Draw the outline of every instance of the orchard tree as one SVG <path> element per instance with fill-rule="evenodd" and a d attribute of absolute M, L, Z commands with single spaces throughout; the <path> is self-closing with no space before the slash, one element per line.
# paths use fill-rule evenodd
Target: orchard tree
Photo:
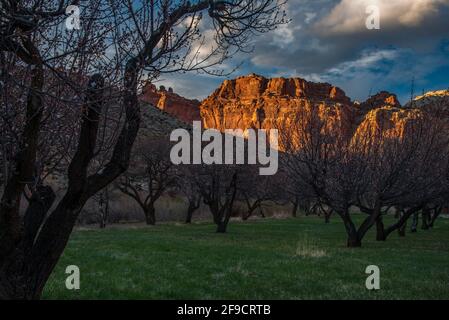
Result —
<path fill-rule="evenodd" d="M 396 187 L 390 191 L 388 196 L 391 202 L 397 207 L 401 208 L 401 214 L 396 222 L 389 226 L 378 225 L 378 240 L 385 240 L 394 230 L 401 230 L 404 234 L 406 222 L 412 217 L 412 230 L 416 229 L 417 219 L 420 211 L 428 215 L 423 225 L 429 227 L 437 218 L 446 202 L 449 189 L 448 178 L 449 150 L 449 141 L 445 133 L 445 124 L 437 118 L 426 118 L 421 124 L 413 126 L 413 130 L 408 133 L 408 137 L 403 141 L 401 149 L 398 154 L 410 150 L 410 145 L 413 146 L 413 152 L 409 156 L 403 165 L 404 169 L 400 177 L 397 181 Z"/>
<path fill-rule="evenodd" d="M 329 118 L 320 117 L 317 106 L 313 106 L 309 109 L 301 109 L 289 129 L 284 131 L 281 136 L 281 145 L 285 147 L 284 165 L 290 176 L 293 184 L 298 183 L 298 193 L 302 191 L 309 198 L 315 198 L 317 203 L 335 213 L 342 219 L 347 235 L 347 247 L 360 247 L 362 239 L 375 222 L 375 218 L 371 214 L 358 227 L 352 219 L 350 208 L 355 205 L 358 193 L 366 188 L 364 176 L 366 168 L 363 155 L 351 151 L 350 142 L 351 136 L 345 134 L 329 123 Z"/>
<path fill-rule="evenodd" d="M 135 200 L 142 209 L 144 213 L 147 225 L 156 225 L 156 213 L 155 204 L 165 193 L 176 186 L 178 179 L 178 173 L 170 158 L 170 144 L 161 138 L 145 139 L 145 145 L 139 146 L 132 156 L 131 165 L 127 172 L 119 179 L 117 186 L 121 192 Z"/>
<path fill-rule="evenodd" d="M 348 236 L 347 245 L 351 247 L 359 247 L 368 230 L 375 225 L 377 229 L 377 240 L 384 240 L 394 231 L 402 227 L 409 217 L 437 199 L 447 192 L 448 142 L 443 133 L 443 124 L 435 119 L 429 118 L 418 110 L 405 110 L 383 108 L 370 111 L 377 116 L 367 116 L 365 122 L 361 124 L 352 138 L 339 134 L 333 135 L 325 121 L 316 116 L 316 112 L 300 113 L 298 120 L 284 135 L 284 144 L 286 148 L 286 166 L 293 178 L 307 185 L 309 192 L 314 193 L 321 203 L 340 216 L 344 224 Z M 402 208 L 402 214 L 396 223 L 385 228 L 382 217 L 394 206 Z M 354 223 L 351 212 L 351 207 L 358 207 L 366 216 L 359 227 Z M 390 117 L 401 118 L 400 128 L 388 124 Z M 372 122 L 373 118 L 381 123 Z"/>
<path fill-rule="evenodd" d="M 276 183 L 277 175 L 269 176 L 259 175 L 259 168 L 256 166 L 248 166 L 241 172 L 238 194 L 238 199 L 245 203 L 247 211 L 242 213 L 242 219 L 245 220 L 249 219 L 254 213 L 258 212 L 259 215 L 264 218 L 263 207 L 269 203 L 277 200 L 278 186 Z"/>
<path fill-rule="evenodd" d="M 369 220 L 364 221 L 358 229 L 351 218 L 350 209 L 355 201 L 355 196 L 359 187 L 359 177 L 364 175 L 364 167 L 360 158 L 351 153 L 349 148 L 350 138 L 341 132 L 335 131 L 334 127 L 329 124 L 327 118 L 320 117 L 319 106 L 312 106 L 308 109 L 304 108 L 300 109 L 288 130 L 281 131 L 281 144 L 286 152 L 283 158 L 283 165 L 289 176 L 292 185 L 296 187 L 295 194 L 303 195 L 303 198 L 315 198 L 320 203 L 330 208 L 342 218 L 348 236 L 347 243 L 348 247 L 356 247 L 361 246 L 361 238 L 369 228 L 371 224 Z"/>
<path fill-rule="evenodd" d="M 17 129 L 18 142 L 13 156 L 8 158 L 10 168 L 4 185 L 0 206 L 0 299 L 39 299 L 50 275 L 63 252 L 79 214 L 87 201 L 126 171 L 129 165 L 132 148 L 140 126 L 140 115 L 137 95 L 139 80 L 143 76 L 154 80 L 165 72 L 182 72 L 194 70 L 220 74 L 226 72 L 213 68 L 240 51 L 248 51 L 251 38 L 255 33 L 267 32 L 286 21 L 281 2 L 274 0 L 251 1 L 247 0 L 226 1 L 204 0 L 191 1 L 165 0 L 143 1 L 94 0 L 86 1 L 49 0 L 11 1 L 1 0 L 0 5 L 0 56 L 17 70 L 24 70 L 23 75 L 8 77 L 27 95 L 19 115 L 8 120 L 22 119 Z M 67 189 L 57 204 L 51 186 L 44 184 L 33 192 L 32 199 L 24 215 L 20 214 L 20 204 L 27 185 L 33 183 L 44 114 L 45 97 L 60 98 L 62 104 L 77 114 L 78 121 L 72 123 L 77 141 L 71 143 L 66 173 Z M 104 108 L 113 103 L 121 110 L 117 133 L 110 143 L 110 157 L 104 162 L 95 160 L 98 141 L 102 139 L 99 127 L 100 120 L 109 117 Z M 81 13 L 81 28 L 67 29 L 65 10 L 71 4 L 78 5 Z M 56 97 L 47 86 L 47 79 L 56 79 L 74 92 L 72 96 Z M 202 31 L 212 31 L 203 34 L 214 34 L 211 40 L 202 35 Z"/>
<path fill-rule="evenodd" d="M 179 172 L 178 180 L 177 185 L 177 189 L 186 197 L 188 204 L 186 214 L 185 223 L 189 225 L 192 221 L 193 215 L 201 206 L 202 200 L 202 196 L 193 176 L 197 174 L 192 166 L 186 167 L 188 168 L 182 167 L 178 168 Z"/>
<path fill-rule="evenodd" d="M 213 221 L 217 226 L 216 233 L 226 233 L 229 221 L 232 215 L 235 202 L 238 190 L 239 176 L 240 171 L 237 165 L 214 165 L 192 165 L 195 174 L 191 175 L 202 198 L 204 203 L 208 206 L 213 217 Z"/>

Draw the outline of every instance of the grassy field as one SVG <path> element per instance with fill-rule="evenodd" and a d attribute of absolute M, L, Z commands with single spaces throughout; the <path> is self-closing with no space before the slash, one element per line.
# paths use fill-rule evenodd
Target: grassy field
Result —
<path fill-rule="evenodd" d="M 376 242 L 373 232 L 369 233 L 360 249 L 346 249 L 345 244 L 345 232 L 338 218 L 333 218 L 331 224 L 325 225 L 322 220 L 315 217 L 302 217 L 295 219 L 278 220 L 270 219 L 245 222 L 231 221 L 228 234 L 215 234 L 213 225 L 205 223 L 191 225 L 167 224 L 154 227 L 139 227 L 135 228 L 113 227 L 104 231 L 96 230 L 78 230 L 73 234 L 66 250 L 47 286 L 44 295 L 44 299 L 449 299 L 449 219 L 439 219 L 432 231 L 420 231 L 401 239 L 395 233 L 384 243 Z M 381 290 L 369 292 L 365 287 L 365 268 L 370 264 L 379 265 L 381 272 Z M 81 288 L 78 292 L 65 289 L 65 267 L 72 264 L 79 266 L 81 274 Z"/>

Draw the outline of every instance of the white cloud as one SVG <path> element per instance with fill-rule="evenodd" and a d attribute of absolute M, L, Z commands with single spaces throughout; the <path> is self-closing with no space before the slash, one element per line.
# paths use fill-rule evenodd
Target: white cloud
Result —
<path fill-rule="evenodd" d="M 391 62 L 398 58 L 401 53 L 399 50 L 390 49 L 388 50 L 369 50 L 363 51 L 359 57 L 354 60 L 343 62 L 319 74 L 315 73 L 304 75 L 305 78 L 311 81 L 318 82 L 333 82 L 337 79 L 343 80 L 344 79 L 350 81 L 357 77 L 361 82 L 360 76 L 371 73 L 371 69 L 378 67 L 381 62 Z"/>
<path fill-rule="evenodd" d="M 376 51 L 368 50 L 362 53 L 361 57 L 353 61 L 345 62 L 331 69 L 327 72 L 334 74 L 339 75 L 346 75 L 351 74 L 354 70 L 358 71 L 376 66 L 379 62 L 384 61 L 392 61 L 396 59 L 399 55 L 397 50 L 390 49 L 392 50 L 378 50 Z"/>
<path fill-rule="evenodd" d="M 291 25 L 285 24 L 283 25 L 282 25 L 273 32 L 274 35 L 273 40 L 273 44 L 282 48 L 284 48 L 289 45 L 295 41 L 295 32 L 299 32 L 297 31 L 302 27 L 298 26 L 298 27 L 294 29 Z"/>

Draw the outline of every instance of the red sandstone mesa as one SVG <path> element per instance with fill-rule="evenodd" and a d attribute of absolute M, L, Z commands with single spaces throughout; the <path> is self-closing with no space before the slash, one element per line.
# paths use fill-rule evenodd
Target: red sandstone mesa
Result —
<path fill-rule="evenodd" d="M 300 78 L 289 79 L 279 78 L 269 79 L 253 74 L 248 76 L 238 78 L 234 80 L 226 80 L 213 94 L 203 101 L 200 107 L 202 120 L 205 128 L 215 128 L 220 130 L 229 129 L 243 129 L 254 128 L 271 129 L 276 128 L 281 129 L 289 127 L 301 111 L 310 112 L 315 112 L 332 127 L 339 131 L 352 130 L 351 126 L 352 120 L 355 114 L 353 105 L 351 101 L 342 90 L 329 84 L 309 82 Z"/>

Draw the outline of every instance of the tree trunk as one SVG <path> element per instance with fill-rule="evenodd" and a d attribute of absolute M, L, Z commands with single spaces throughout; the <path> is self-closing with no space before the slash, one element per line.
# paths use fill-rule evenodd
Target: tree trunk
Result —
<path fill-rule="evenodd" d="M 191 224 L 192 220 L 193 214 L 199 207 L 200 205 L 198 200 L 198 203 L 197 203 L 193 201 L 189 201 L 189 205 L 187 211 L 185 223 L 187 224 Z"/>
<path fill-rule="evenodd" d="M 45 216 L 52 206 L 56 198 L 56 196 L 52 188 L 48 186 L 38 185 L 35 191 L 32 195 L 27 209 L 24 216 L 25 236 L 25 245 L 29 248 L 31 248 L 41 225 L 44 220 Z"/>
<path fill-rule="evenodd" d="M 34 290 L 29 286 L 32 282 L 27 272 L 22 271 L 26 269 L 25 262 L 25 252 L 19 249 L 14 251 L 11 255 L 7 257 L 7 264 L 3 265 L 0 271 L 0 300 L 25 300 L 40 299 L 40 293 Z"/>
<path fill-rule="evenodd" d="M 42 89 L 44 85 L 44 75 L 42 63 L 38 50 L 32 43 L 28 43 L 28 49 L 32 60 L 29 64 L 34 66 L 31 75 L 31 84 L 27 97 L 26 117 L 17 152 L 12 160 L 11 173 L 5 172 L 5 184 L 0 205 L 0 299 L 36 299 L 40 297 L 41 290 L 34 288 L 35 281 L 32 279 L 32 275 L 37 275 L 36 269 L 40 267 L 32 265 L 28 259 L 34 239 L 47 212 L 54 200 L 54 194 L 49 191 L 47 199 L 41 203 L 36 195 L 31 198 L 28 210 L 22 219 L 19 212 L 22 195 L 26 184 L 32 181 L 35 165 L 39 139 L 40 127 L 43 111 L 43 104 Z M 44 190 L 39 188 L 40 192 Z"/>
<path fill-rule="evenodd" d="M 0 265 L 2 262 L 2 258 L 8 255 L 22 239 L 23 233 L 23 222 L 19 212 L 23 191 L 26 184 L 33 180 L 34 169 L 38 147 L 40 128 L 40 124 L 43 112 L 43 98 L 41 93 L 44 85 L 44 73 L 41 59 L 35 47 L 31 45 L 29 49 L 34 52 L 30 52 L 33 56 L 33 70 L 31 73 L 31 85 L 27 96 L 25 124 L 20 138 L 17 152 L 14 157 L 11 171 L 9 179 L 5 182 L 3 193 L 0 202 Z"/>
<path fill-rule="evenodd" d="M 109 194 L 108 187 L 106 187 L 100 194 L 100 229 L 105 229 L 107 224 L 107 222 L 109 215 Z"/>
<path fill-rule="evenodd" d="M 410 232 L 412 233 L 416 233 L 417 231 L 418 222 L 419 214 L 418 212 L 415 212 L 413 215 L 412 221 L 411 228 Z"/>
<path fill-rule="evenodd" d="M 323 209 L 324 214 L 325 218 L 325 223 L 328 224 L 330 223 L 330 219 L 332 215 L 333 211 L 332 209 L 328 209 L 328 210 Z"/>
<path fill-rule="evenodd" d="M 407 223 L 405 222 L 402 226 L 398 228 L 398 233 L 400 237 L 405 237 L 406 235 L 406 231 Z"/>
<path fill-rule="evenodd" d="M 358 233 L 356 228 L 350 217 L 347 208 L 346 211 L 342 213 L 338 212 L 337 212 L 342 219 L 347 233 L 347 247 L 352 248 L 361 247 L 361 240 Z"/>
<path fill-rule="evenodd" d="M 216 232 L 219 233 L 226 233 L 227 229 L 227 223 L 224 221 L 222 222 L 217 225 L 217 229 Z"/>
<path fill-rule="evenodd" d="M 102 92 L 102 82 L 98 76 L 93 76 L 88 87 L 94 91 L 88 91 L 84 113 L 77 150 L 68 168 L 68 187 L 65 195 L 53 211 L 42 221 L 50 204 L 33 206 L 32 202 L 23 221 L 29 225 L 26 240 L 16 244 L 13 248 L 11 253 L 7 257 L 1 256 L 0 281 L 2 289 L 0 296 L 18 299 L 39 299 L 41 295 L 46 282 L 57 263 L 68 241 L 74 225 L 79 214 L 86 201 L 98 190 L 91 194 L 86 193 L 87 173 L 87 167 L 94 153 L 99 114 Z M 37 189 L 36 194 L 40 195 L 41 199 L 52 199 L 52 191 L 48 186 Z M 45 211 L 36 215 L 36 209 Z M 98 86 L 90 85 L 94 81 Z M 13 292 L 8 292 L 9 288 L 13 288 Z"/>
<path fill-rule="evenodd" d="M 206 202 L 212 214 L 214 223 L 217 225 L 220 223 L 221 219 L 220 214 L 220 210 L 218 200 L 214 199 L 215 200 L 207 201 Z"/>
<path fill-rule="evenodd" d="M 105 217 L 102 215 L 102 217 L 100 219 L 100 223 L 99 228 L 101 229 L 105 229 L 107 224 L 106 221 Z"/>
<path fill-rule="evenodd" d="M 424 208 L 422 211 L 422 216 L 421 214 L 422 219 L 422 223 L 421 228 L 423 230 L 428 230 L 429 228 L 428 222 L 428 218 L 430 214 L 430 210 L 428 208 Z"/>
<path fill-rule="evenodd" d="M 223 219 L 217 224 L 217 228 L 216 232 L 219 233 L 226 233 L 228 224 L 230 220 L 232 212 L 233 202 L 234 200 L 231 201 L 231 202 L 224 206 L 226 207 L 222 208 L 224 214 L 223 215 Z M 235 193 L 234 196 L 235 198 Z"/>
<path fill-rule="evenodd" d="M 234 203 L 237 191 L 237 172 L 235 172 L 233 176 L 230 184 L 226 191 L 226 200 L 224 206 L 220 208 L 220 210 L 218 214 L 217 233 L 226 233 L 227 227 L 231 217 Z"/>
<path fill-rule="evenodd" d="M 310 201 L 306 200 L 302 201 L 300 201 L 299 204 L 300 209 L 304 212 L 306 216 L 309 216 L 311 213 L 311 206 Z"/>
<path fill-rule="evenodd" d="M 361 241 L 358 237 L 357 234 L 350 234 L 349 236 L 348 234 L 347 247 L 351 248 L 355 248 L 360 247 L 362 246 Z"/>
<path fill-rule="evenodd" d="M 187 210 L 186 218 L 185 223 L 187 224 L 191 224 L 192 220 L 193 214 L 195 210 L 189 205 L 189 206 Z"/>
<path fill-rule="evenodd" d="M 259 207 L 259 213 L 262 218 L 266 218 L 266 217 L 263 211 L 262 205 L 257 206 Z"/>
<path fill-rule="evenodd" d="M 439 207 L 434 209 L 434 213 L 431 218 L 429 225 L 430 228 L 433 228 L 434 226 L 434 224 L 436 220 L 439 216 L 441 213 L 443 208 L 441 207 Z"/>
<path fill-rule="evenodd" d="M 3 160 L 2 158 L 3 166 L 2 181 L 0 181 L 0 186 L 4 183 L 9 180 L 9 168 L 7 156 L 8 155 L 8 151 L 6 147 L 5 147 L 2 142 L 2 150 Z"/>
<path fill-rule="evenodd" d="M 337 212 L 342 219 L 343 220 L 348 237 L 347 244 L 348 247 L 361 247 L 361 242 L 364 237 L 368 231 L 376 222 L 381 215 L 381 205 L 379 201 L 375 207 L 366 219 L 362 223 L 358 229 L 357 229 L 350 216 L 349 210 L 348 206 L 343 212 Z"/>
<path fill-rule="evenodd" d="M 154 204 L 149 204 L 145 211 L 146 223 L 148 225 L 156 225 L 156 221 Z"/>
<path fill-rule="evenodd" d="M 418 207 L 409 208 L 406 210 L 402 209 L 400 213 L 398 221 L 392 225 L 385 229 L 385 237 L 388 238 L 388 237 L 393 231 L 397 230 L 400 234 L 400 236 L 405 236 L 405 233 L 408 219 L 413 215 L 417 222 L 417 213 L 420 209 L 421 211 L 421 206 L 416 206 Z M 415 233 L 416 231 L 416 224 L 415 226 Z"/>
<path fill-rule="evenodd" d="M 247 221 L 253 214 L 256 209 L 257 209 L 257 205 L 252 205 L 251 207 L 250 205 L 246 214 L 242 214 L 242 219 L 243 221 Z"/>
<path fill-rule="evenodd" d="M 297 198 L 296 197 L 293 203 L 292 212 L 292 217 L 296 218 L 297 217 L 297 213 L 299 206 L 299 199 Z"/>
<path fill-rule="evenodd" d="M 24 224 L 25 234 L 21 243 L 17 245 L 10 255 L 6 257 L 2 257 L 0 272 L 0 300 L 11 299 L 17 300 L 22 299 L 40 299 L 41 291 L 34 288 L 33 284 L 41 280 L 33 280 L 33 276 L 39 274 L 30 262 L 31 250 L 33 243 L 46 214 L 53 204 L 56 198 L 55 194 L 51 188 L 47 186 L 38 186 L 32 196 L 24 216 Z"/>
<path fill-rule="evenodd" d="M 126 67 L 125 82 L 126 90 L 123 103 L 126 116 L 125 121 L 116 143 L 110 160 L 102 170 L 88 177 L 87 170 L 93 157 L 98 130 L 98 120 L 103 100 L 103 81 L 99 75 L 94 75 L 89 82 L 86 101 L 77 149 L 68 169 L 68 187 L 64 196 L 56 207 L 43 222 L 33 242 L 32 248 L 27 248 L 23 239 L 23 222 L 20 229 L 7 230 L 5 239 L 1 229 L 0 234 L 4 240 L 0 245 L 0 299 L 39 299 L 46 283 L 64 250 L 80 212 L 88 199 L 113 181 L 128 168 L 131 150 L 139 129 L 140 119 L 140 112 L 137 97 L 137 62 L 133 61 Z M 2 206 L 0 212 L 0 227 L 5 228 L 10 228 L 11 223 L 4 223 L 3 218 L 8 216 L 10 209 L 4 211 Z M 11 231 L 22 236 L 14 238 L 10 238 Z M 27 161 L 31 159 L 34 166 L 34 156 L 30 155 Z M 36 120 L 37 116 L 34 112 L 30 115 Z M 11 201 L 1 203 L 9 206 Z M 26 174 L 26 167 L 20 175 Z M 30 179 L 21 179 L 22 183 Z M 3 252 L 2 248 L 9 248 Z M 24 130 L 30 134 L 29 129 Z M 22 193 L 22 187 L 18 194 Z"/>
<path fill-rule="evenodd" d="M 406 214 L 403 207 L 397 206 L 396 209 L 395 218 L 398 219 L 398 223 L 399 225 L 397 227 L 399 237 L 405 237 L 406 235 L 407 219 L 409 219 L 405 217 Z"/>
<path fill-rule="evenodd" d="M 103 100 L 102 96 L 103 80 L 99 75 L 92 76 L 88 86 L 89 90 L 87 97 L 87 106 L 83 120 L 76 152 L 68 168 L 68 187 L 65 195 L 43 224 L 34 244 L 31 254 L 27 261 L 27 266 L 32 269 L 32 279 L 31 284 L 35 298 L 40 296 L 49 277 L 56 265 L 66 246 L 80 212 L 88 199 L 108 185 L 127 169 L 131 150 L 139 129 L 140 119 L 139 106 L 137 102 L 137 76 L 130 76 L 128 70 L 125 79 L 125 87 L 129 88 L 131 82 L 135 84 L 134 89 L 126 91 L 124 99 L 124 107 L 126 115 L 125 122 L 116 143 L 110 160 L 100 172 L 87 177 L 87 169 L 93 157 L 98 129 L 98 120 Z"/>
<path fill-rule="evenodd" d="M 384 225 L 383 220 L 382 214 L 381 216 L 380 214 L 376 220 L 376 240 L 379 241 L 386 241 L 386 237 Z"/>
<path fill-rule="evenodd" d="M 378 200 L 371 214 L 363 221 L 361 225 L 358 229 L 357 232 L 359 240 L 361 241 L 364 237 L 370 228 L 380 220 L 378 219 L 382 219 L 381 212 L 381 204 Z M 382 222 L 381 226 L 382 234 L 385 235 L 383 224 L 382 220 L 379 221 Z"/>
<path fill-rule="evenodd" d="M 347 239 L 347 247 L 351 248 L 355 248 L 360 247 L 362 246 L 360 237 L 352 221 L 349 221 L 351 222 L 345 223 L 347 231 L 348 238 Z"/>

